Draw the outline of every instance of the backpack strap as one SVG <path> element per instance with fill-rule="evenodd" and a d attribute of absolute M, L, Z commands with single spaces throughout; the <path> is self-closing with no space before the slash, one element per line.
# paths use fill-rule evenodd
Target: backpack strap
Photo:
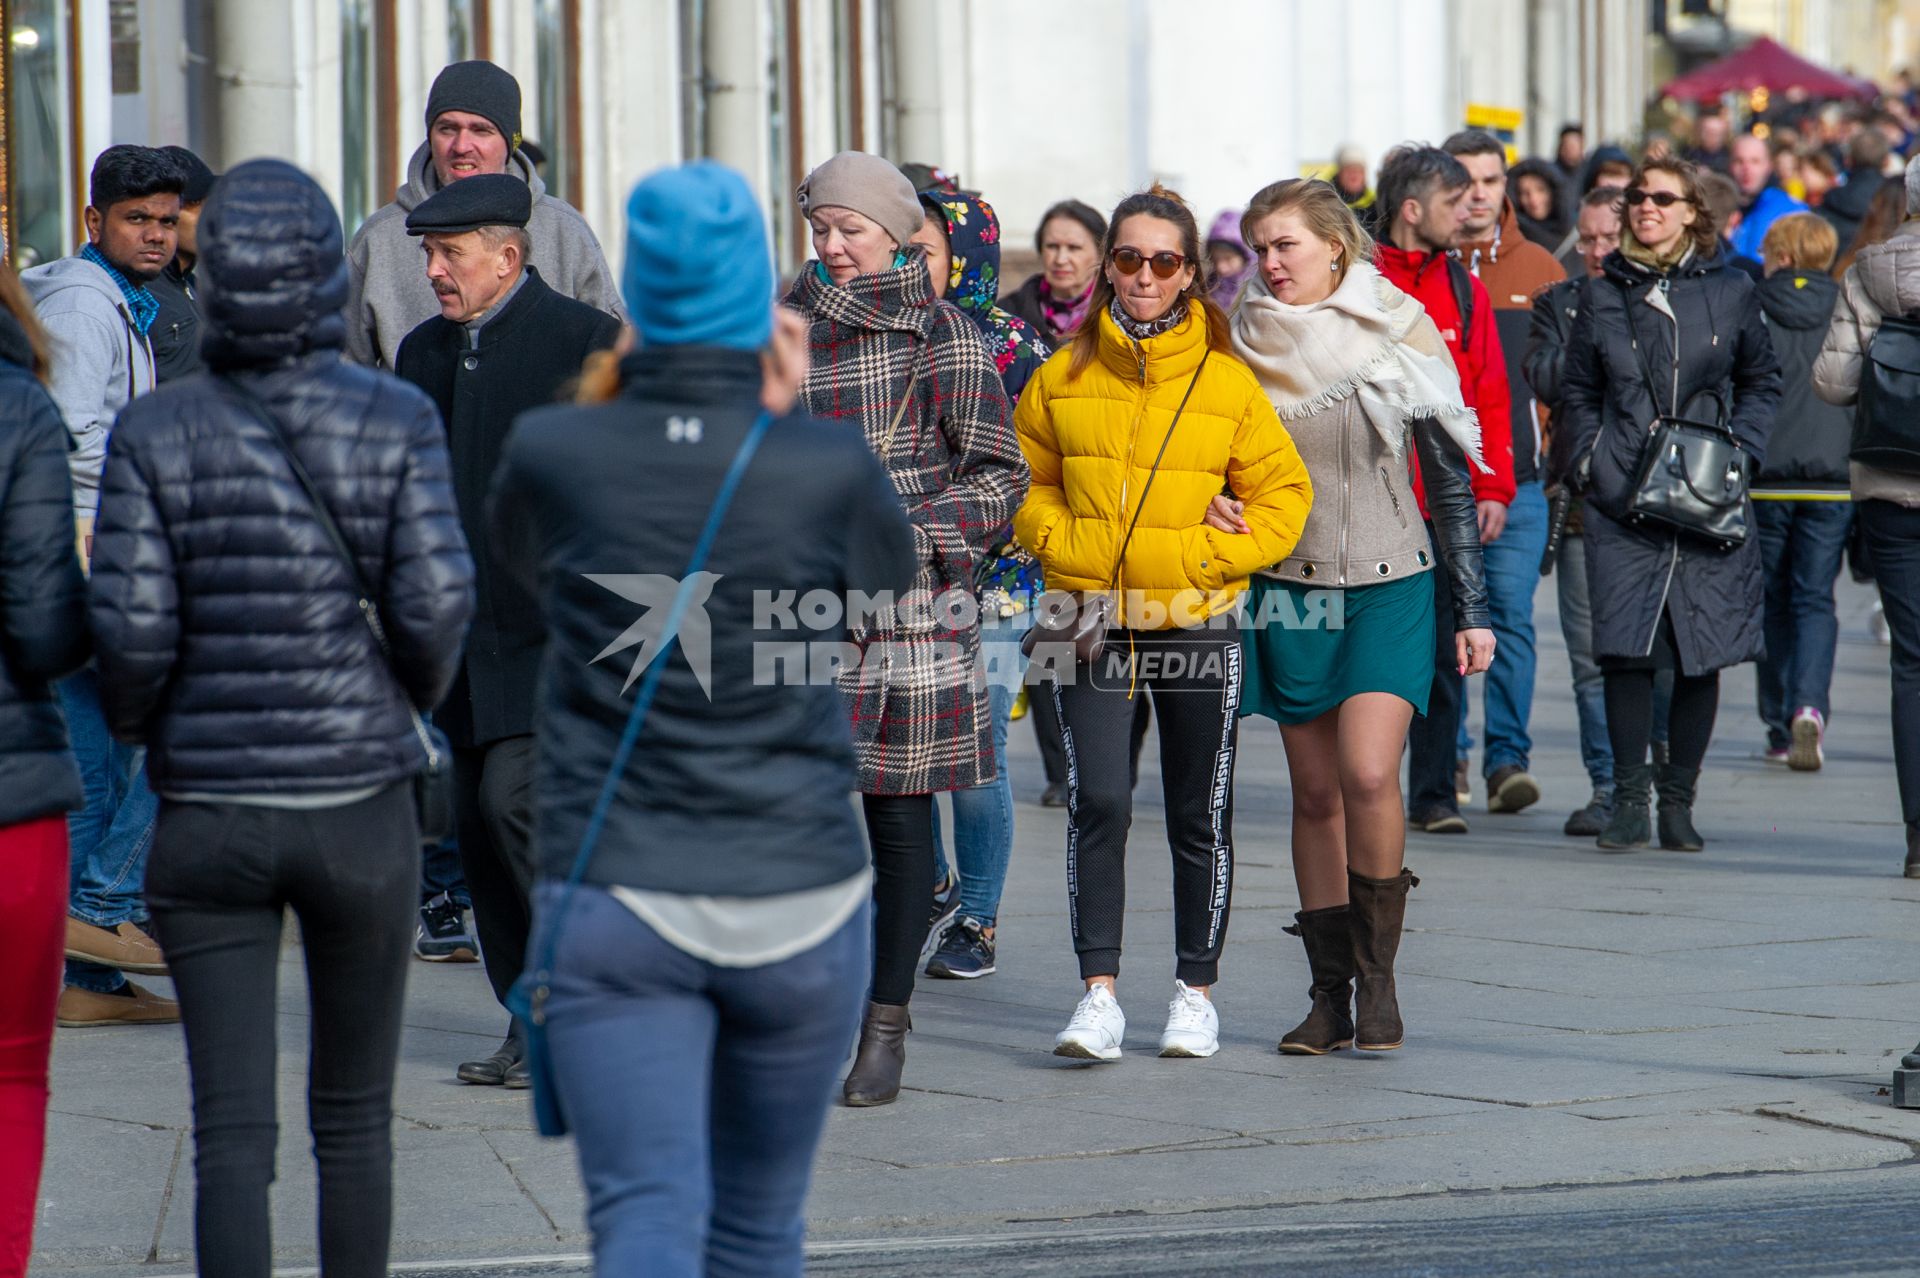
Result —
<path fill-rule="evenodd" d="M 1458 258 L 1448 255 L 1445 259 L 1460 321 L 1460 346 L 1463 353 L 1468 349 L 1473 323 L 1475 309 L 1472 273 Z"/>

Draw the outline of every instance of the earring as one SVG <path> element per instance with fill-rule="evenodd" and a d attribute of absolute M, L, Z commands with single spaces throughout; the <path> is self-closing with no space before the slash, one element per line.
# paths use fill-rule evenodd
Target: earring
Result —
<path fill-rule="evenodd" d="M 1337 274 L 1340 269 L 1340 263 L 1337 258 L 1330 263 L 1330 271 Z"/>

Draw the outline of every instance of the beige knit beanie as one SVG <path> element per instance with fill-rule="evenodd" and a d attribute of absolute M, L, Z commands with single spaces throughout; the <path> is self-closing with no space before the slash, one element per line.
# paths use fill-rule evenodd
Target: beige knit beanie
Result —
<path fill-rule="evenodd" d="M 922 225 L 924 214 L 910 181 L 896 166 L 879 156 L 857 151 L 840 152 L 816 168 L 797 189 L 797 202 L 804 216 L 824 207 L 843 207 L 857 211 L 882 227 L 903 248 Z"/>

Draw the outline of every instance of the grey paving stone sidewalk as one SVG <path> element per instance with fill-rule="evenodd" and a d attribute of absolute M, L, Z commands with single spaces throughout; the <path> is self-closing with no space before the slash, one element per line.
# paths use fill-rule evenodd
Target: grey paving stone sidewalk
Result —
<path fill-rule="evenodd" d="M 1161 1060 L 1151 1055 L 1171 989 L 1169 879 L 1158 796 L 1142 786 L 1129 867 L 1128 955 L 1120 994 L 1130 1017 L 1129 1056 L 1101 1067 L 1054 1059 L 1048 1049 L 1077 997 L 1062 891 L 1063 813 L 1038 808 L 1039 765 L 1027 724 L 1014 725 L 1018 844 L 1002 920 L 1001 972 L 978 982 L 921 982 L 905 1095 L 894 1107 L 834 1114 L 812 1197 L 813 1236 L 825 1245 L 926 1232 L 981 1233 L 1280 1204 L 1347 1203 L 1466 1190 L 1621 1184 L 1761 1173 L 1797 1176 L 1898 1165 L 1920 1154 L 1920 1114 L 1890 1110 L 1882 1088 L 1920 1031 L 1920 884 L 1898 878 L 1902 843 L 1886 719 L 1887 656 L 1866 635 L 1867 592 L 1848 585 L 1827 770 L 1804 776 L 1759 761 L 1750 668 L 1730 675 L 1699 812 L 1707 853 L 1605 856 L 1558 833 L 1566 812 L 1585 799 L 1563 651 L 1544 588 L 1535 763 L 1548 797 L 1533 812 L 1490 817 L 1476 799 L 1467 838 L 1414 837 L 1408 860 L 1424 881 L 1412 898 L 1400 980 L 1410 1039 L 1398 1054 L 1281 1058 L 1273 1043 L 1304 1009 L 1307 978 L 1299 942 L 1280 933 L 1296 905 L 1288 860 L 1286 767 L 1273 725 L 1249 720 L 1238 770 L 1236 910 L 1219 998 L 1224 1048 L 1213 1060 Z M 582 1197 L 569 1146 L 533 1134 L 524 1095 L 455 1084 L 450 1066 L 494 1042 L 504 1026 L 478 968 L 413 965 L 398 1098 L 396 1261 L 571 1254 L 586 1250 Z M 192 1155 L 186 1075 L 177 1028 L 60 1031 L 35 1273 L 177 1273 L 191 1270 Z M 286 954 L 280 1011 L 283 1137 L 275 1199 L 277 1252 L 288 1267 L 313 1264 L 313 1177 L 304 1127 L 305 1011 L 296 955 Z"/>

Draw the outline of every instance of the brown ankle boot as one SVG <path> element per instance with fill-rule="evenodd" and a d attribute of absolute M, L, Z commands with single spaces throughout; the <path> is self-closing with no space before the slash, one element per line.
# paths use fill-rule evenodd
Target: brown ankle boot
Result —
<path fill-rule="evenodd" d="M 862 1025 L 855 1062 L 843 1086 L 843 1096 L 846 1106 L 866 1107 L 890 1104 L 896 1100 L 900 1089 L 905 1057 L 905 1037 L 912 1027 L 908 1007 L 870 1002 Z"/>
<path fill-rule="evenodd" d="M 1355 1004 L 1355 1048 L 1364 1051 L 1388 1051 L 1403 1046 L 1404 1031 L 1397 1001 L 1393 966 L 1402 934 L 1408 890 L 1420 881 L 1405 869 L 1390 880 L 1370 878 L 1349 871 L 1350 921 L 1353 960 L 1357 976 Z"/>
<path fill-rule="evenodd" d="M 1310 964 L 1312 1008 L 1304 1021 L 1284 1035 L 1279 1044 L 1280 1053 L 1318 1055 L 1353 1046 L 1355 1027 L 1350 1014 L 1354 968 L 1349 906 L 1340 906 L 1296 913 L 1296 926 L 1283 929 L 1302 938 Z"/>

